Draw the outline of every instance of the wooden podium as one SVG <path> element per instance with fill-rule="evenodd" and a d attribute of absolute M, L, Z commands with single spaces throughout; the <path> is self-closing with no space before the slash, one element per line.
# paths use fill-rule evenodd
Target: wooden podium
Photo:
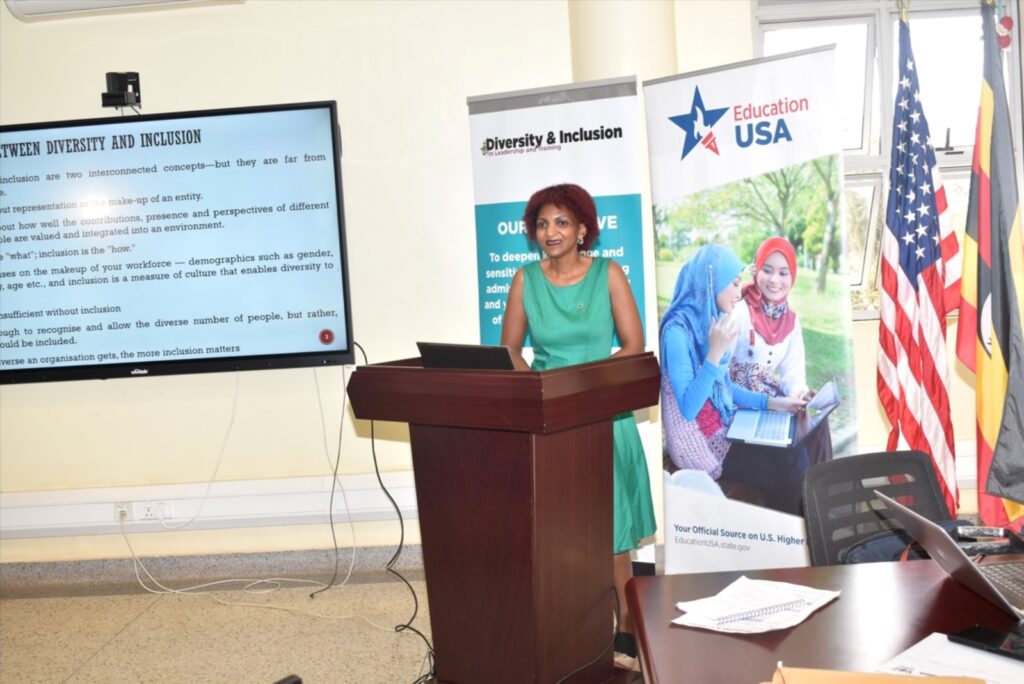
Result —
<path fill-rule="evenodd" d="M 415 359 L 358 367 L 347 386 L 355 416 L 361 419 L 409 422 L 421 537 L 438 682 L 466 684 L 551 684 L 598 657 L 608 647 L 613 628 L 612 417 L 658 403 L 660 367 L 651 352 L 543 372 L 426 369 Z M 575 684 L 607 682 L 614 678 L 611 649 L 596 663 L 565 681 Z"/>

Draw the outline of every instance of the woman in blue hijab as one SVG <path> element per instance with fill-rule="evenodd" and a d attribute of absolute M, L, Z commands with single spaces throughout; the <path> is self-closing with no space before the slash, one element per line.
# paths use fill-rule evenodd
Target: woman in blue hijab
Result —
<path fill-rule="evenodd" d="M 734 306 L 741 298 L 740 280 L 744 265 L 728 247 L 717 245 L 701 247 L 679 272 L 672 300 L 662 319 L 660 330 L 660 359 L 662 370 L 662 407 L 666 447 L 669 457 L 676 468 L 705 471 L 716 481 L 721 474 L 722 463 L 729 448 L 725 435 L 737 406 L 792 412 L 800 410 L 804 404 L 803 400 L 786 397 L 773 397 L 733 385 L 727 374 L 732 348 L 739 331 L 729 318 Z"/>

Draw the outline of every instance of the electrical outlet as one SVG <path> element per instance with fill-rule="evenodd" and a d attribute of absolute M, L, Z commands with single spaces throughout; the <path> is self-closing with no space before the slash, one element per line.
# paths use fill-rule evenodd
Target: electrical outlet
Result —
<path fill-rule="evenodd" d="M 114 510 L 114 517 L 115 521 L 128 521 L 132 519 L 131 507 L 129 503 L 123 502 L 118 502 L 113 504 Z"/>
<path fill-rule="evenodd" d="M 163 520 L 171 517 L 171 506 L 169 501 L 151 501 L 147 502 L 134 502 L 134 511 L 136 520 Z"/>

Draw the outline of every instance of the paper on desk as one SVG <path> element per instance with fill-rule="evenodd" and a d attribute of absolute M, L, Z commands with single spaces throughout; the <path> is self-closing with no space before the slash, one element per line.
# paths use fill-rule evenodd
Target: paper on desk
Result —
<path fill-rule="evenodd" d="M 919 676 L 958 675 L 981 678 L 991 684 L 1019 684 L 1024 681 L 1024 662 L 949 641 L 945 634 L 934 633 L 880 666 L 878 672 L 915 675 Z"/>
<path fill-rule="evenodd" d="M 876 674 L 872 673 L 785 667 L 778 667 L 775 672 L 771 681 L 761 684 L 889 684 L 906 683 L 908 679 L 915 681 L 904 675 Z M 929 679 L 928 684 L 985 684 L 984 680 L 968 677 L 935 676 Z"/>
<path fill-rule="evenodd" d="M 800 623 L 816 610 L 838 596 L 841 592 L 817 589 L 795 584 L 763 580 L 752 580 L 742 576 L 715 596 L 691 601 L 677 603 L 677 608 L 687 612 L 671 622 L 681 625 L 697 627 L 722 632 L 752 634 L 787 628 Z M 722 621 L 732 615 L 745 613 L 760 610 L 763 614 L 741 619 Z M 781 605 L 796 603 L 798 607 L 787 609 L 776 609 Z"/>
<path fill-rule="evenodd" d="M 806 668 L 778 668 L 770 681 L 762 684 L 897 684 L 897 682 L 905 682 L 910 678 L 905 675 L 878 675 L 868 672 L 845 672 L 837 670 L 813 670 Z M 928 684 L 985 684 L 985 680 L 968 677 L 936 677 L 928 680 Z"/>

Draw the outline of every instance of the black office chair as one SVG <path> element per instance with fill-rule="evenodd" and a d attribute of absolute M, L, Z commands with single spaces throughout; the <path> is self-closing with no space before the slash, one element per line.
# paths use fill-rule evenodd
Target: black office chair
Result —
<path fill-rule="evenodd" d="M 814 465 L 805 472 L 802 483 L 804 514 L 811 562 L 814 566 L 841 564 L 840 553 L 867 538 L 887 530 L 899 529 L 899 525 L 882 514 L 886 506 L 872 493 L 876 488 L 933 521 L 948 520 L 950 516 L 929 456 L 921 451 L 901 451 L 853 455 Z"/>

